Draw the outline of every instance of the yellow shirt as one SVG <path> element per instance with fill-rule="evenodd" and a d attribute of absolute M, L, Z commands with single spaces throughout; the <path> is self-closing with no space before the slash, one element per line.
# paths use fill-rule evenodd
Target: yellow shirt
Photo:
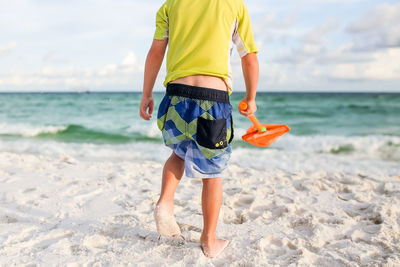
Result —
<path fill-rule="evenodd" d="M 164 83 L 165 86 L 171 81 L 183 77 L 193 75 L 208 75 L 220 77 L 225 80 L 230 94 L 232 90 L 232 81 L 230 59 L 234 42 L 241 57 L 249 53 L 258 52 L 257 47 L 254 40 L 249 17 L 248 12 L 243 0 L 167 0 L 162 6 L 157 13 L 156 20 L 156 30 L 154 35 L 154 39 L 161 40 L 168 38 L 167 73 Z"/>

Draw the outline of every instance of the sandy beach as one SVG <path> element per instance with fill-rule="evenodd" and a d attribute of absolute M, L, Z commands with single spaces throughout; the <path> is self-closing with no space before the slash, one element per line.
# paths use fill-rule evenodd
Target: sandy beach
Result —
<path fill-rule="evenodd" d="M 161 181 L 162 161 L 155 159 L 126 159 L 108 160 L 93 156 L 83 156 L 80 149 L 51 155 L 4 152 L 0 152 L 0 266 L 398 266 L 400 262 L 400 167 L 394 163 L 371 164 L 368 160 L 361 160 L 358 170 L 354 171 L 346 163 L 346 158 L 330 156 L 299 157 L 300 153 L 291 153 L 274 150 L 256 150 L 246 155 L 246 151 L 239 148 L 232 154 L 232 162 L 224 180 L 223 203 L 217 232 L 219 236 L 231 240 L 231 245 L 216 259 L 205 258 L 200 248 L 199 241 L 202 226 L 201 203 L 201 180 L 184 177 L 176 193 L 175 214 L 184 238 L 180 239 L 160 237 L 157 233 L 152 213 L 158 197 Z M 251 166 L 252 158 L 274 159 L 264 161 L 264 166 Z M 169 150 L 161 146 L 154 146 L 159 152 L 159 158 L 168 156 Z M 302 168 L 309 161 L 314 163 Z M 139 152 L 143 147 L 136 147 Z"/>

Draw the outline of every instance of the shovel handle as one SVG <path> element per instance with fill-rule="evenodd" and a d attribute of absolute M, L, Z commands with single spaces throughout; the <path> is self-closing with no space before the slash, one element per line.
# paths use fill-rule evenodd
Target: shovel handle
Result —
<path fill-rule="evenodd" d="M 249 119 L 257 129 L 259 133 L 260 132 L 265 132 L 266 130 L 266 128 L 262 126 L 254 114 L 252 114 L 248 116 Z M 242 111 L 246 111 L 248 106 L 247 102 L 245 101 L 241 101 L 239 104 L 239 109 Z"/>

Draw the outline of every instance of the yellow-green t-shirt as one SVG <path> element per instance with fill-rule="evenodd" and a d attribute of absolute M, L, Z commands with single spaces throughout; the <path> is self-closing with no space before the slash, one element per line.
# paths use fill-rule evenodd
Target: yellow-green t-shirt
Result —
<path fill-rule="evenodd" d="M 230 93 L 232 90 L 232 81 L 230 60 L 233 44 L 235 43 L 240 56 L 242 57 L 249 53 L 258 52 L 254 39 L 249 18 L 248 12 L 243 0 L 167 0 L 162 6 L 157 13 L 156 20 L 156 30 L 154 35 L 154 39 L 161 40 L 168 38 L 167 73 L 164 83 L 165 86 L 170 82 L 178 78 L 193 75 L 208 75 L 220 77 L 226 82 Z"/>

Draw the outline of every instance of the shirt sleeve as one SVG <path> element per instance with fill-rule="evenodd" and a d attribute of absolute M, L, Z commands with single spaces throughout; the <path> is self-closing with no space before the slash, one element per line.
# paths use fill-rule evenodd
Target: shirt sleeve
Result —
<path fill-rule="evenodd" d="M 249 15 L 247 8 L 242 0 L 240 2 L 238 16 L 236 23 L 237 23 L 233 34 L 233 41 L 236 45 L 239 55 L 242 57 L 249 53 L 257 53 L 258 49 L 255 42 L 251 26 Z"/>
<path fill-rule="evenodd" d="M 154 36 L 154 39 L 161 40 L 167 39 L 169 35 L 168 19 L 167 6 L 165 2 L 158 11 L 156 15 L 156 28 Z"/>

